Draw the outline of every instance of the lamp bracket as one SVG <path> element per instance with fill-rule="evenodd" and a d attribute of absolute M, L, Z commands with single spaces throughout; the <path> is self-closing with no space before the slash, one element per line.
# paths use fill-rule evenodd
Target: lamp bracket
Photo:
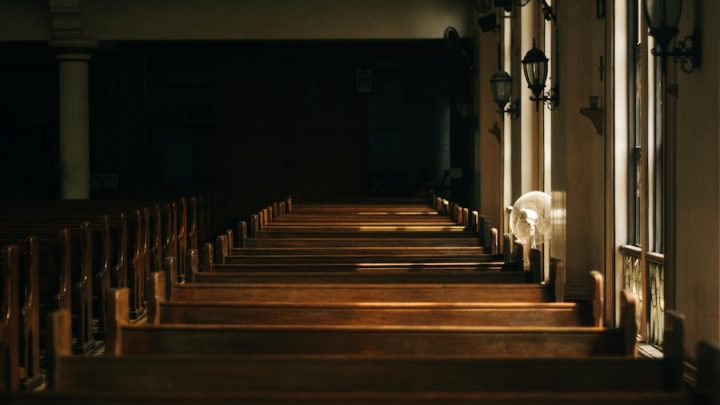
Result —
<path fill-rule="evenodd" d="M 553 23 L 557 23 L 556 16 L 554 11 L 552 7 L 548 4 L 546 0 L 538 0 L 541 4 L 542 8 L 543 16 L 546 21 L 552 21 Z"/>
<path fill-rule="evenodd" d="M 670 51 L 662 49 L 655 48 L 651 50 L 652 55 L 665 58 L 669 57 L 673 57 L 675 61 L 680 62 L 681 70 L 687 73 L 691 73 L 697 68 L 701 67 L 702 63 L 702 56 L 701 52 L 702 46 L 702 36 L 699 30 L 696 28 L 692 34 L 679 41 Z"/>
<path fill-rule="evenodd" d="M 555 86 L 545 93 L 540 96 L 531 96 L 530 99 L 536 102 L 536 112 L 538 109 L 540 101 L 545 104 L 550 111 L 552 111 L 559 106 L 559 87 Z"/>
<path fill-rule="evenodd" d="M 512 120 L 513 120 L 517 119 L 520 115 L 520 104 L 519 99 L 515 99 L 517 100 L 511 102 L 508 108 L 501 107 L 498 111 L 499 115 L 505 114 L 505 113 L 509 115 Z"/>

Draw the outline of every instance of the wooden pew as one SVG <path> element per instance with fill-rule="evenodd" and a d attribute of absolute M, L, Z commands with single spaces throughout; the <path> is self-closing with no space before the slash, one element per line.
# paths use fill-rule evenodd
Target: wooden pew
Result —
<path fill-rule="evenodd" d="M 412 224 L 423 225 L 441 225 L 452 224 L 448 217 L 436 215 L 429 215 L 373 214 L 341 213 L 323 214 L 294 213 L 291 215 L 284 215 L 276 218 L 271 222 L 274 224 L 283 225 L 324 223 L 331 220 L 335 224 L 351 224 L 356 225 L 364 223 L 386 223 L 402 225 L 408 225 Z"/>
<path fill-rule="evenodd" d="M 195 282 L 173 285 L 171 291 L 172 299 L 209 301 L 207 300 L 254 302 L 295 302 L 300 301 L 326 303 L 351 302 L 419 302 L 430 303 L 453 302 L 546 302 L 554 300 L 554 289 L 549 286 L 537 284 L 489 284 L 459 283 L 455 284 L 435 283 L 418 284 L 414 283 L 336 283 L 332 284 L 314 283 L 295 283 L 291 284 L 271 283 L 249 283 L 245 284 L 231 283 L 206 283 Z"/>
<path fill-rule="evenodd" d="M 17 245 L 2 247 L 0 269 L 2 280 L 2 299 L 0 325 L 0 391 L 17 391 L 20 386 L 20 359 L 18 314 L 19 304 L 19 287 L 18 283 L 19 271 L 19 257 Z"/>
<path fill-rule="evenodd" d="M 173 203 L 164 207 L 169 216 L 180 217 L 177 221 L 181 224 L 189 222 L 188 231 L 181 227 L 162 227 L 162 207 L 156 203 L 152 208 L 135 209 L 130 207 L 149 203 L 143 200 L 121 201 L 64 200 L 53 201 L 0 202 L 4 212 L 0 215 L 0 241 L 20 243 L 30 234 L 37 235 L 40 252 L 39 262 L 41 278 L 39 282 L 39 301 L 43 312 L 48 312 L 48 305 L 64 286 L 55 289 L 56 279 L 63 279 L 58 271 L 62 259 L 72 268 L 72 285 L 70 289 L 77 298 L 74 304 L 85 326 L 90 318 L 81 314 L 91 307 L 93 315 L 98 317 L 99 328 L 96 337 L 102 339 L 105 290 L 111 287 L 131 286 L 135 294 L 134 311 L 138 316 L 144 313 L 144 292 L 141 287 L 146 283 L 150 270 L 160 268 L 165 254 L 178 255 L 177 249 L 183 248 L 182 240 L 189 238 L 189 232 L 198 228 L 196 215 L 184 220 L 188 215 L 182 210 L 178 212 L 172 210 Z M 78 347 L 93 347 L 87 339 L 87 326 L 77 329 L 80 336 Z M 129 228 L 124 213 L 113 215 L 99 215 L 110 210 L 130 212 L 131 220 Z M 161 242 L 163 236 L 172 241 L 176 249 L 162 249 Z M 69 241 L 58 240 L 57 236 L 60 229 L 69 229 Z M 91 236 L 86 235 L 86 230 L 76 224 L 86 223 L 89 219 Z M 81 244 L 90 245 L 90 253 L 82 252 Z M 89 276 L 85 273 L 84 268 L 94 269 Z M 61 252 L 66 249 L 70 249 L 68 255 Z M 133 281 L 128 284 L 127 277 L 132 277 Z"/>
<path fill-rule="evenodd" d="M 321 304 L 309 303 L 255 303 L 178 301 L 160 302 L 150 313 L 158 313 L 158 323 L 225 324 L 276 325 L 303 325 L 318 324 L 325 325 L 388 324 L 408 326 L 441 325 L 470 326 L 474 325 L 497 326 L 572 326 L 593 325 L 591 314 L 585 306 L 574 303 L 541 303 L 537 304 L 513 303 L 451 303 L 441 304 L 389 303 L 360 304 L 356 303 L 325 303 Z"/>
<path fill-rule="evenodd" d="M 388 392 L 375 393 L 365 392 L 346 392 L 342 393 L 324 392 L 252 392 L 248 393 L 224 392 L 184 392 L 180 393 L 164 392 L 135 392 L 118 391 L 114 392 L 52 392 L 0 394 L 0 399 L 7 405 L 86 404 L 97 404 L 116 405 L 169 403 L 185 405 L 201 403 L 224 404 L 366 404 L 523 404 L 537 405 L 560 404 L 628 405 L 633 404 L 676 405 L 702 404 L 706 402 L 697 402 L 694 396 L 681 392 L 502 392 L 473 392 L 469 393 L 457 392 L 448 393 L 402 392 L 398 393 Z"/>
<path fill-rule="evenodd" d="M 486 392 L 594 392 L 603 391 L 635 393 L 648 392 L 678 392 L 681 386 L 680 374 L 672 368 L 678 363 L 672 359 L 682 350 L 666 348 L 663 360 L 628 358 L 623 356 L 574 358 L 494 358 L 465 356 L 451 357 L 438 356 L 432 357 L 384 356 L 368 354 L 359 356 L 335 355 L 239 355 L 235 354 L 163 356 L 157 355 L 109 356 L 71 356 L 68 338 L 68 313 L 56 312 L 51 319 L 53 342 L 50 351 L 49 383 L 51 388 L 59 392 L 88 392 L 124 390 L 128 392 L 207 392 L 255 392 L 262 391 L 285 392 L 432 392 L 461 393 Z"/>
<path fill-rule="evenodd" d="M 277 273 L 256 273 L 238 277 L 236 273 L 204 272 L 192 272 L 192 282 L 178 284 L 174 259 L 167 258 L 165 267 L 168 291 L 179 300 L 196 299 L 203 300 L 275 302 L 291 302 L 295 300 L 311 302 L 436 302 L 547 302 L 561 296 L 564 285 L 558 285 L 552 278 L 546 283 L 487 283 L 489 281 L 503 281 L 499 279 L 484 278 L 485 283 L 463 282 L 468 275 L 461 273 L 456 277 L 449 277 L 449 273 L 416 275 L 385 273 L 376 274 L 368 273 L 326 273 L 327 277 L 319 277 L 313 272 L 289 274 Z M 190 269 L 198 266 L 197 251 L 191 250 L 187 258 Z M 516 274 L 522 276 L 525 282 L 529 276 L 524 272 L 481 272 L 480 274 Z M 559 271 L 550 272 L 556 277 L 563 271 Z M 250 282 L 257 278 L 264 282 Z M 205 282 L 206 278 L 215 282 Z"/>
<path fill-rule="evenodd" d="M 456 271 L 440 270 L 427 270 L 420 268 L 407 267 L 398 271 L 386 268 L 375 271 L 360 272 L 354 271 L 317 271 L 285 272 L 277 271 L 259 272 L 217 271 L 217 268 L 213 267 L 216 271 L 193 273 L 193 282 L 204 283 L 233 283 L 238 284 L 253 283 L 298 284 L 307 283 L 332 284 L 357 283 L 379 283 L 418 284 L 429 283 L 433 284 L 468 283 L 531 283 L 533 279 L 531 272 L 515 271 L 483 271 L 460 269 Z M 412 271 L 416 269 L 421 271 Z"/>
<path fill-rule="evenodd" d="M 113 290 L 112 305 L 114 312 L 108 315 L 113 336 L 108 338 L 107 350 L 111 352 L 133 354 L 207 352 L 286 354 L 360 354 L 365 353 L 424 356 L 433 355 L 534 356 L 635 355 L 635 339 L 626 339 L 626 333 L 621 329 L 562 327 L 552 326 L 553 317 L 545 318 L 552 323 L 541 326 L 523 326 L 529 318 L 518 318 L 516 324 L 510 323 L 512 327 L 489 326 L 481 322 L 490 320 L 498 323 L 498 317 L 522 316 L 523 312 L 510 312 L 508 307 L 484 308 L 446 308 L 444 313 L 437 308 L 428 308 L 418 324 L 407 326 L 404 322 L 392 323 L 391 308 L 380 311 L 369 307 L 365 310 L 368 322 L 363 323 L 357 312 L 344 312 L 350 317 L 343 322 L 335 322 L 337 316 L 342 315 L 342 308 L 320 308 L 313 318 L 309 311 L 305 316 L 310 316 L 309 323 L 283 324 L 267 324 L 260 318 L 260 323 L 202 324 L 166 324 L 156 322 L 160 318 L 159 305 L 165 284 L 161 274 L 155 274 L 153 280 L 155 304 L 150 318 L 152 325 L 129 325 L 128 290 Z M 623 311 L 623 322 L 636 331 L 634 310 L 636 299 L 629 293 L 623 292 L 623 307 L 632 305 L 632 310 Z M 233 316 L 243 309 L 231 304 L 215 309 L 215 316 Z M 468 326 L 455 324 L 452 320 L 462 319 Z M 444 344 L 436 345 L 440 339 Z"/>
<path fill-rule="evenodd" d="M 327 303 L 306 301 L 280 302 L 167 300 L 165 273 L 156 271 L 151 278 L 148 323 L 155 324 L 175 323 L 194 324 L 300 325 L 389 325 L 414 326 L 590 326 L 603 324 L 592 319 L 592 305 L 584 303 L 531 303 L 515 302 L 487 303 L 459 302 L 437 303 L 407 302 L 358 302 L 350 301 Z"/>
<path fill-rule="evenodd" d="M 317 247 L 321 248 L 334 247 L 365 247 L 392 246 L 416 248 L 425 247 L 451 246 L 454 247 L 482 247 L 481 241 L 475 236 L 447 239 L 445 238 L 395 238 L 382 240 L 377 238 L 354 237 L 336 238 L 307 237 L 287 238 L 248 238 L 244 240 L 244 246 L 250 248 L 301 248 L 305 247 L 310 248 Z"/>
<path fill-rule="evenodd" d="M 318 246 L 302 247 L 277 247 L 231 248 L 229 256 L 280 256 L 314 256 L 318 255 L 327 256 L 331 255 L 338 256 L 366 256 L 421 257 L 436 256 L 451 257 L 455 256 L 472 257 L 476 260 L 485 256 L 494 260 L 502 257 L 498 255 L 488 255 L 483 247 L 479 246 L 472 247 L 442 246 L 425 246 L 421 248 L 406 246 L 392 247 L 382 246 L 376 246 L 322 247 Z"/>
<path fill-rule="evenodd" d="M 321 264 L 325 263 L 336 264 L 347 263 L 351 264 L 368 263 L 395 263 L 393 262 L 424 264 L 434 263 L 441 264 L 467 264 L 480 266 L 486 263 L 492 263 L 501 268 L 504 262 L 501 257 L 494 255 L 485 255 L 481 254 L 473 255 L 462 254 L 448 255 L 418 252 L 416 253 L 406 252 L 397 252 L 391 255 L 384 255 L 380 253 L 371 253 L 365 254 L 361 252 L 354 254 L 313 254 L 309 253 L 303 254 L 229 255 L 223 257 L 224 264 L 244 264 L 248 265 L 265 264 L 281 265 L 308 264 Z"/>
<path fill-rule="evenodd" d="M 31 390 L 39 386 L 43 381 L 40 366 L 40 311 L 38 266 L 39 252 L 37 238 L 29 237 L 20 252 L 20 266 L 19 283 L 12 280 L 13 272 L 8 272 L 11 279 L 6 281 L 9 285 L 18 287 L 18 292 L 21 298 L 19 304 L 19 369 L 20 387 L 25 390 Z"/>
<path fill-rule="evenodd" d="M 278 231 L 287 226 L 291 232 L 298 231 L 315 232 L 323 229 L 327 232 L 344 228 L 347 233 L 333 232 L 332 237 L 344 239 L 361 238 L 371 245 L 380 246 L 406 245 L 411 246 L 416 243 L 423 246 L 422 240 L 428 235 L 413 235 L 410 239 L 402 236 L 407 229 L 413 228 L 415 232 L 420 231 L 433 231 L 433 223 L 442 223 L 456 230 L 464 229 L 471 240 L 462 244 L 485 246 L 487 250 L 493 253 L 498 253 L 497 231 L 491 228 L 489 223 L 475 211 L 471 212 L 456 205 L 452 208 L 458 212 L 455 216 L 440 215 L 434 210 L 429 211 L 436 215 L 398 215 L 388 212 L 375 213 L 370 205 L 340 205 L 346 210 L 338 212 L 329 211 L 314 213 L 283 212 L 275 213 L 273 207 L 285 207 L 282 203 L 275 203 L 252 216 L 250 226 L 242 221 L 238 229 L 238 247 L 255 246 L 275 246 L 272 238 L 262 238 L 262 236 L 279 236 L 267 234 L 267 231 Z M 382 232 L 374 232 L 382 229 L 393 231 L 391 236 L 404 240 L 399 244 L 393 241 L 386 242 Z M 433 238 L 443 245 L 454 246 L 454 237 L 449 239 L 445 238 Z M 300 237 L 317 242 L 318 237 Z M 370 232 L 366 234 L 358 234 L 358 232 Z M 302 247 L 295 242 L 294 247 Z M 297 235 L 289 237 L 298 239 Z M 348 207 L 353 207 L 348 212 Z"/>
<path fill-rule="evenodd" d="M 126 241 L 126 223 L 123 215 L 119 215 L 114 221 L 106 216 L 93 223 L 85 221 L 72 228 L 58 228 L 74 218 L 60 218 L 56 224 L 46 224 L 42 218 L 25 219 L 13 225 L 0 225 L 0 237 L 7 241 L 24 239 L 21 235 L 32 234 L 38 246 L 37 261 L 42 276 L 38 282 L 38 302 L 44 312 L 48 312 L 48 307 L 51 302 L 59 302 L 56 296 L 65 296 L 62 301 L 74 306 L 77 314 L 78 348 L 88 350 L 93 346 L 90 336 L 92 314 L 103 314 L 103 291 L 112 285 L 111 279 L 119 277 L 116 273 L 127 273 L 126 254 L 120 239 Z M 113 226 L 118 227 L 118 245 L 111 243 Z M 117 265 L 113 266 L 111 256 L 117 259 Z M 70 278 L 65 272 L 70 268 Z M 69 300 L 70 295 L 74 296 L 76 300 Z M 55 287 L 58 279 L 61 287 Z M 101 292 L 93 295 L 93 289 Z M 99 332 L 102 338 L 102 327 Z"/>
<path fill-rule="evenodd" d="M 217 252 L 212 245 L 206 244 L 204 251 L 205 262 L 198 268 L 186 268 L 187 272 L 184 276 L 188 281 L 201 282 L 276 282 L 280 283 L 313 282 L 337 283 L 348 282 L 460 282 L 521 283 L 539 280 L 542 273 L 540 261 L 534 259 L 530 271 L 522 271 L 522 262 L 508 263 L 500 261 L 489 261 L 496 256 L 486 256 L 486 260 L 462 259 L 448 260 L 443 258 L 403 257 L 386 258 L 382 257 L 341 256 L 324 259 L 320 256 L 313 256 L 297 257 L 290 255 L 283 259 L 283 263 L 278 263 L 269 255 L 258 261 L 245 263 L 224 263 L 237 260 L 227 254 L 228 248 L 225 235 L 218 237 L 218 248 Z M 247 260 L 256 259 L 261 256 L 246 256 Z"/>

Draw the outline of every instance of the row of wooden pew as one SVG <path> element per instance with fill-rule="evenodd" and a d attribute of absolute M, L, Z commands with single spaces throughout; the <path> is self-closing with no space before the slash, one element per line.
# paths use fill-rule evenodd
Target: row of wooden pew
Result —
<path fill-rule="evenodd" d="M 715 400 L 713 360 L 701 365 L 697 394 L 682 391 L 682 317 L 667 312 L 664 359 L 636 359 L 636 296 L 624 290 L 621 296 L 622 323 L 618 329 L 603 326 L 603 279 L 597 271 L 590 274 L 592 302 L 562 302 L 563 262 L 554 259 L 551 280 L 543 280 L 537 251 L 530 272 L 498 253 L 497 234 L 476 215 L 436 197 L 431 204 L 293 204 L 292 199 L 276 202 L 200 249 L 188 249 L 185 255 L 167 256 L 148 279 L 148 318 L 132 319 L 133 298 L 127 287 L 108 290 L 105 333 L 106 355 L 82 356 L 71 352 L 70 314 L 66 309 L 51 313 L 48 323 L 48 391 L 40 393 L 6 395 L 6 403 L 154 403 L 168 401 L 180 403 L 488 403 L 709 403 Z M 718 359 L 717 351 L 705 343 L 700 347 L 702 359 Z"/>
<path fill-rule="evenodd" d="M 7 390 L 32 390 L 44 382 L 40 365 L 46 316 L 53 310 L 66 310 L 72 315 L 73 345 L 75 352 L 87 353 L 96 349 L 96 341 L 104 339 L 105 299 L 110 288 L 130 288 L 134 295 L 133 311 L 136 316 L 144 314 L 147 299 L 143 294 L 151 271 L 161 266 L 164 257 L 176 257 L 201 244 L 225 227 L 220 194 L 208 194 L 166 202 L 154 200 L 82 200 L 0 201 L 0 243 L 4 268 L 2 277 L 5 323 L 0 344 L 9 366 L 3 368 L 5 378 L 0 380 L 0 388 Z"/>

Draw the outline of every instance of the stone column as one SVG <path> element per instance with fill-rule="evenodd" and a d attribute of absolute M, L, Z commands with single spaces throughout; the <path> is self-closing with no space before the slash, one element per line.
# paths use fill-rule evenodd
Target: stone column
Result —
<path fill-rule="evenodd" d="M 59 64 L 59 121 L 60 173 L 60 199 L 86 199 L 90 197 L 90 166 L 89 143 L 89 105 L 88 82 L 88 64 L 91 58 L 88 52 L 72 51 L 60 51 L 57 56 Z"/>
<path fill-rule="evenodd" d="M 520 68 L 519 76 L 513 78 L 521 83 L 520 100 L 520 137 L 519 157 L 521 161 L 519 172 L 512 175 L 519 175 L 520 187 L 520 195 L 538 189 L 539 167 L 538 155 L 539 149 L 539 110 L 546 108 L 541 102 L 539 107 L 530 98 L 533 94 L 527 85 L 522 68 Z M 538 21 L 540 14 L 538 2 L 534 2 L 521 9 L 520 24 L 520 61 L 535 43 L 539 49 L 543 49 L 542 37 L 539 36 Z M 544 92 L 550 89 L 546 87 Z"/>

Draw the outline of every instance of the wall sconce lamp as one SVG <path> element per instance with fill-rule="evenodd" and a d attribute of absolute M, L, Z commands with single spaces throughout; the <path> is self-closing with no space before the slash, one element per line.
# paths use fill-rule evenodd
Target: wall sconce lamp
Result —
<path fill-rule="evenodd" d="M 511 119 L 517 119 L 520 113 L 518 100 L 510 103 L 510 107 L 506 109 L 505 107 L 510 101 L 512 93 L 512 79 L 510 75 L 503 70 L 497 70 L 490 79 L 491 88 L 494 101 L 498 106 L 500 114 L 506 113 L 510 115 Z"/>
<path fill-rule="evenodd" d="M 701 49 L 702 45 L 702 38 L 700 30 L 696 27 L 691 35 L 687 36 L 670 50 L 667 49 L 672 38 L 678 34 L 678 24 L 682 12 L 683 0 L 645 0 L 645 14 L 647 22 L 649 26 L 649 34 L 654 37 L 658 44 L 659 48 L 655 48 L 651 51 L 653 55 L 664 58 L 673 57 L 676 61 L 680 61 L 681 68 L 685 73 L 690 73 L 697 68 L 701 67 L 702 61 Z"/>
<path fill-rule="evenodd" d="M 544 102 L 547 106 L 549 110 L 554 110 L 559 104 L 559 88 L 557 85 L 551 89 L 547 93 L 543 93 L 548 73 L 548 64 L 549 60 L 541 50 L 537 48 L 533 40 L 533 48 L 527 52 L 525 56 L 521 62 L 523 66 L 524 74 L 529 87 L 534 95 L 529 98 L 536 103 L 536 111 L 540 102 Z"/>

